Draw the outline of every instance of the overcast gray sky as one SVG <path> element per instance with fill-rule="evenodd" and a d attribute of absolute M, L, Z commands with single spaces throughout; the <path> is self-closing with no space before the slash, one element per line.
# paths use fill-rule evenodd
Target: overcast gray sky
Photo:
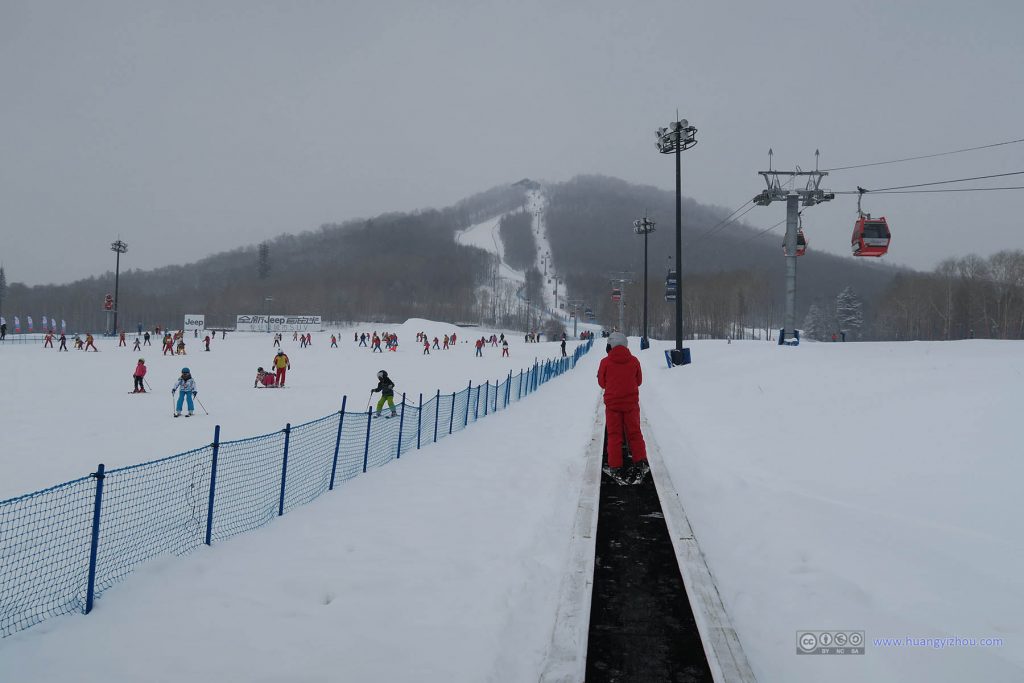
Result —
<path fill-rule="evenodd" d="M 768 147 L 774 147 L 776 166 L 814 167 L 814 149 L 822 150 L 822 167 L 868 162 L 1024 138 L 1024 1 L 683 2 L 421 1 L 329 2 L 52 2 L 0 0 L 0 257 L 12 282 L 64 282 L 113 268 L 109 243 L 119 236 L 130 245 L 122 267 L 143 268 L 182 262 L 270 237 L 388 211 L 445 206 L 477 191 L 526 176 L 560 182 L 580 173 L 599 173 L 670 189 L 675 185 L 672 160 L 655 152 L 653 131 L 679 113 L 699 128 L 699 145 L 684 154 L 684 193 L 701 202 L 734 208 L 761 190 Z M 1020 210 L 1024 192 L 875 196 L 866 208 L 889 217 L 894 233 L 890 261 L 927 269 L 948 255 L 1024 247 Z M 835 190 L 890 186 L 1024 169 L 1024 144 L 933 160 L 836 173 L 824 183 Z M 811 247 L 847 254 L 856 201 L 846 196 L 804 214 Z M 783 203 L 748 213 L 751 224 L 766 227 L 784 217 Z M 1024 185 L 1017 176 L 989 184 Z"/>

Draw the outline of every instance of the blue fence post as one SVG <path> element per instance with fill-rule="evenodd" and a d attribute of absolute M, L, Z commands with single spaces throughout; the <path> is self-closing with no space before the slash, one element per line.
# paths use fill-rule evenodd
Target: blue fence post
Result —
<path fill-rule="evenodd" d="M 464 427 L 468 426 L 469 402 L 470 397 L 472 393 L 471 390 L 472 383 L 470 379 L 467 391 L 467 396 L 465 416 L 464 423 Z"/>
<path fill-rule="evenodd" d="M 216 425 L 212 447 L 211 470 L 208 504 L 208 510 L 205 540 L 206 545 L 211 545 L 212 530 L 216 482 L 217 465 L 218 461 L 219 447 L 220 425 Z"/>
<path fill-rule="evenodd" d="M 511 395 L 511 389 L 512 371 L 510 370 L 508 374 L 505 396 L 505 407 L 507 408 L 511 400 L 510 393 Z"/>
<path fill-rule="evenodd" d="M 404 420 L 404 415 L 406 404 L 406 396 L 403 391 L 402 397 L 400 421 L 397 445 L 396 459 L 400 459 Z"/>
<path fill-rule="evenodd" d="M 496 379 L 495 389 L 494 402 L 493 412 L 497 412 L 498 408 L 498 391 L 499 383 Z"/>
<path fill-rule="evenodd" d="M 480 400 L 479 389 L 479 385 L 474 406 L 474 421 L 477 421 L 479 417 L 479 406 Z"/>
<path fill-rule="evenodd" d="M 336 443 L 334 451 L 330 481 L 328 490 L 333 490 L 336 476 L 337 461 L 338 459 L 346 410 L 347 395 L 344 395 L 343 401 L 339 417 L 339 423 L 336 438 Z"/>
<path fill-rule="evenodd" d="M 456 393 L 452 391 L 452 403 L 450 415 L 449 434 L 450 436 L 453 432 L 454 414 L 455 403 L 456 401 Z"/>
<path fill-rule="evenodd" d="M 522 396 L 523 384 L 523 371 L 521 368 L 517 390 L 517 401 L 521 400 Z"/>
<path fill-rule="evenodd" d="M 96 565 L 98 549 L 103 483 L 105 476 L 105 469 L 104 464 L 100 463 L 96 472 L 91 475 L 97 481 L 94 504 L 87 585 L 86 603 L 84 613 L 89 614 L 93 608 Z"/>
<path fill-rule="evenodd" d="M 421 392 L 419 395 L 419 407 L 417 415 L 417 450 L 419 450 L 421 446 L 421 425 L 422 417 L 423 397 Z"/>
<path fill-rule="evenodd" d="M 485 383 L 485 389 L 484 406 L 485 412 L 484 411 L 485 418 L 488 414 L 489 392 L 489 379 Z"/>
<path fill-rule="evenodd" d="M 291 427 L 289 422 L 284 429 L 285 439 L 282 466 L 278 516 L 283 516 L 283 511 L 286 483 L 287 470 L 290 435 Z"/>
<path fill-rule="evenodd" d="M 367 413 L 367 421 L 366 434 L 364 448 L 363 473 L 366 473 L 368 461 L 368 451 L 370 439 L 372 416 L 373 408 L 368 408 Z"/>
<path fill-rule="evenodd" d="M 435 399 L 435 415 L 434 436 L 433 440 L 436 444 L 438 436 L 439 412 L 440 392 L 438 388 Z"/>

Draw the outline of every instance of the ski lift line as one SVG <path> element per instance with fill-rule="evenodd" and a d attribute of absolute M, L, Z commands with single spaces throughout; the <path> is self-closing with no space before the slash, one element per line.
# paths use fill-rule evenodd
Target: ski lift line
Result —
<path fill-rule="evenodd" d="M 688 246 L 694 246 L 699 247 L 702 242 L 713 236 L 717 232 L 721 231 L 740 220 L 744 216 L 756 207 L 756 205 L 752 205 L 741 213 L 728 221 L 722 222 L 717 226 L 703 233 L 695 238 L 692 242 L 688 242 Z"/>
<path fill-rule="evenodd" d="M 957 183 L 978 180 L 1019 175 L 1024 175 L 1024 170 L 1019 171 L 957 179 L 896 186 L 884 188 L 847 191 L 837 191 L 833 194 L 847 194 L 878 193 L 915 188 Z"/>
<path fill-rule="evenodd" d="M 872 191 L 872 194 L 906 194 L 929 193 L 965 192 L 986 191 L 1011 190 L 1024 190 L 1024 186 L 1005 186 L 1003 187 L 952 188 L 924 190 L 888 190 Z"/>
<path fill-rule="evenodd" d="M 870 167 L 933 158 L 979 150 L 992 148 L 1024 142 L 1024 138 L 1012 140 L 943 152 L 884 161 L 822 169 L 829 172 Z"/>

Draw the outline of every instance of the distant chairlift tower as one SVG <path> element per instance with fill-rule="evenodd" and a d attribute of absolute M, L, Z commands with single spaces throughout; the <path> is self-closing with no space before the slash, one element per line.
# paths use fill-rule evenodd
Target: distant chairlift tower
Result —
<path fill-rule="evenodd" d="M 818 170 L 819 151 L 815 151 L 816 163 L 816 170 L 803 172 L 798 165 L 794 171 L 772 170 L 771 163 L 773 152 L 769 149 L 769 170 L 757 172 L 765 178 L 767 189 L 753 198 L 753 204 L 767 206 L 775 201 L 786 201 L 787 207 L 785 246 L 786 270 L 786 294 L 784 326 L 779 335 L 779 345 L 795 345 L 799 343 L 795 322 L 795 306 L 797 282 L 797 256 L 798 225 L 801 201 L 804 208 L 834 199 L 834 193 L 820 189 L 820 184 L 827 172 Z M 794 189 L 787 190 L 782 187 L 779 176 L 785 176 L 793 180 Z M 799 178 L 807 178 L 804 189 L 797 189 L 795 181 Z"/>

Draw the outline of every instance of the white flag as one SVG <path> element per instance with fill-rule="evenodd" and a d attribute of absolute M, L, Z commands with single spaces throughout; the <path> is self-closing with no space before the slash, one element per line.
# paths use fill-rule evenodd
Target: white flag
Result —
<path fill-rule="evenodd" d="M 66 323 L 62 318 L 61 325 L 61 329 L 62 333 L 66 331 Z"/>
<path fill-rule="evenodd" d="M 14 318 L 15 330 L 16 334 L 21 332 L 20 321 L 19 316 L 16 315 Z"/>
<path fill-rule="evenodd" d="M 42 325 L 43 329 L 47 329 L 47 316 L 43 314 L 42 319 Z"/>
<path fill-rule="evenodd" d="M 32 333 L 33 327 L 33 320 L 31 316 L 27 316 L 27 318 L 28 332 Z"/>

